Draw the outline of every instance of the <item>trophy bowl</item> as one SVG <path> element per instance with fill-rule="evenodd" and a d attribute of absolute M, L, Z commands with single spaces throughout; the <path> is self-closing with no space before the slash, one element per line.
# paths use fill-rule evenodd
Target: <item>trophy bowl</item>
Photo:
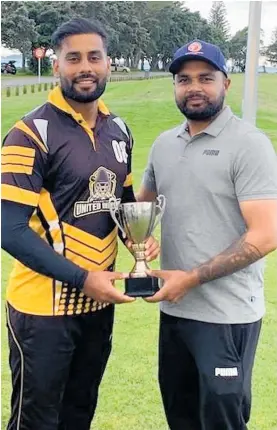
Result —
<path fill-rule="evenodd" d="M 135 260 L 135 264 L 129 275 L 130 277 L 125 280 L 125 294 L 134 297 L 146 297 L 151 296 L 159 290 L 159 284 L 158 279 L 147 275 L 146 270 L 149 270 L 145 257 L 145 243 L 152 234 L 157 225 L 161 219 L 165 209 L 165 196 L 159 195 L 155 201 L 149 202 L 133 202 L 120 204 L 115 198 L 110 198 L 110 213 L 112 218 L 122 233 L 123 237 L 132 242 L 132 249 Z"/>

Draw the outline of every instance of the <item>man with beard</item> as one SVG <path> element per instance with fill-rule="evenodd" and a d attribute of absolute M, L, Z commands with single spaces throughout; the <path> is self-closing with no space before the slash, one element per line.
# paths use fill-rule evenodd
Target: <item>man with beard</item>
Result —
<path fill-rule="evenodd" d="M 47 103 L 28 114 L 12 128 L 4 140 L 2 155 L 2 247 L 17 259 L 7 290 L 7 318 L 13 388 L 11 417 L 8 426 L 8 430 L 89 430 L 96 406 L 99 386 L 111 349 L 114 304 L 132 302 L 131 298 L 113 287 L 114 280 L 124 278 L 125 274 L 113 272 L 117 251 L 117 229 L 109 214 L 109 199 L 114 196 L 123 202 L 134 201 L 131 168 L 132 137 L 128 128 L 120 118 L 112 114 L 99 98 L 104 92 L 110 69 L 105 32 L 97 23 L 81 19 L 75 19 L 62 25 L 53 35 L 53 46 L 57 55 L 54 67 L 55 74 L 60 77 L 60 86 L 51 91 Z M 159 249 L 155 240 L 151 237 L 146 244 L 147 260 L 155 259 Z"/>
<path fill-rule="evenodd" d="M 153 200 L 157 194 L 164 194 L 167 200 L 166 210 L 162 219 L 161 264 L 163 270 L 148 273 L 162 279 L 163 287 L 147 302 L 161 302 L 159 357 L 159 381 L 167 420 L 171 430 L 245 430 L 250 416 L 251 396 L 251 375 L 264 309 L 263 278 L 264 256 L 277 248 L 277 170 L 276 155 L 268 138 L 259 130 L 235 116 L 229 107 L 224 105 L 224 100 L 230 84 L 224 58 L 219 48 L 198 39 L 180 48 L 175 54 L 170 70 L 174 77 L 176 104 L 187 120 L 184 124 L 162 134 L 153 145 L 142 186 L 137 196 L 137 200 Z"/>

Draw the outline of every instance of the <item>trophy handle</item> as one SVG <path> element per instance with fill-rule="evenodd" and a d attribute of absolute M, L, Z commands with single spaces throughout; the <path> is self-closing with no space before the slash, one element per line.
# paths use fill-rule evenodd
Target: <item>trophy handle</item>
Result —
<path fill-rule="evenodd" d="M 118 203 L 116 198 L 115 197 L 111 197 L 109 200 L 110 212 L 111 217 L 122 233 L 124 240 L 127 236 L 123 228 L 119 222 L 116 216 L 116 213 L 118 213 Z"/>
<path fill-rule="evenodd" d="M 162 195 L 157 196 L 156 201 L 157 199 L 156 209 L 160 210 L 159 211 L 156 218 L 152 231 L 153 232 L 160 221 L 164 213 L 166 204 L 166 200 L 165 196 L 161 194 Z"/>

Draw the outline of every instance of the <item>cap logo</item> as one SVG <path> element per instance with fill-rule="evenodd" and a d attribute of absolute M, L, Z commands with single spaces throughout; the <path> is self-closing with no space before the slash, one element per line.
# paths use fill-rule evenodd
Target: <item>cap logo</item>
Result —
<path fill-rule="evenodd" d="M 194 42 L 190 44 L 187 49 L 189 50 L 187 51 L 193 52 L 195 53 L 200 51 L 202 47 L 201 43 L 197 42 Z"/>

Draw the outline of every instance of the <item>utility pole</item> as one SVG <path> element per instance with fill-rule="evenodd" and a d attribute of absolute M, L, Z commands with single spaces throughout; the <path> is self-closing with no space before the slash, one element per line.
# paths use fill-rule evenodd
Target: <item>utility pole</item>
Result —
<path fill-rule="evenodd" d="M 247 49 L 246 65 L 244 87 L 244 93 L 242 110 L 243 112 L 243 119 L 255 125 L 256 123 L 257 103 L 258 81 L 258 66 L 259 60 L 260 38 L 261 19 L 262 1 L 250 1 L 249 14 L 248 34 Z"/>

